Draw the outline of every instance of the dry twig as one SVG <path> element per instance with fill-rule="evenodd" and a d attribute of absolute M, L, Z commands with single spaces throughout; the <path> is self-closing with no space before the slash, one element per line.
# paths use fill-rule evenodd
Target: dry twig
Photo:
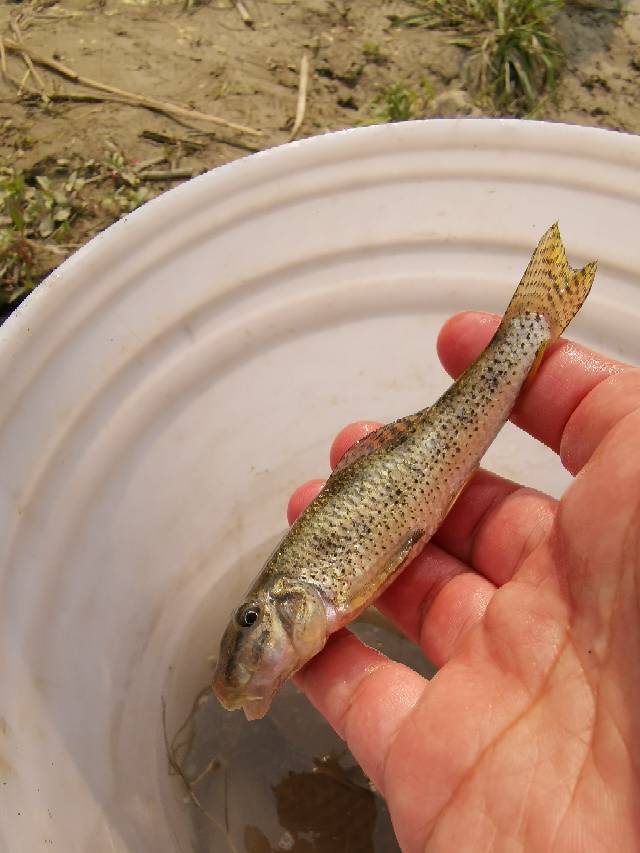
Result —
<path fill-rule="evenodd" d="M 42 56 L 24 44 L 5 39 L 5 48 L 13 52 L 25 54 L 34 62 L 77 84 L 102 91 L 114 96 L 118 101 L 145 108 L 170 115 L 222 126 L 247 134 L 257 136 L 262 135 L 260 131 L 250 127 L 237 124 L 217 116 L 184 107 L 152 97 L 141 95 L 82 76 L 72 69 L 56 61 Z"/>
<path fill-rule="evenodd" d="M 7 73 L 6 52 L 4 46 L 4 40 L 0 34 L 0 69 L 6 77 Z"/>
<path fill-rule="evenodd" d="M 169 743 L 166 725 L 166 703 L 164 697 L 161 697 L 162 719 L 163 734 L 165 749 L 170 771 L 181 779 L 190 800 L 199 810 L 223 835 L 232 853 L 237 853 L 237 849 L 229 832 L 214 815 L 205 809 L 197 795 L 193 789 L 194 783 L 188 779 L 177 756 L 179 748 L 176 743 L 190 725 L 197 706 L 205 691 L 201 691 L 195 701 L 190 714 L 174 736 L 173 741 Z M 213 761 L 205 769 L 205 775 L 220 767 L 220 763 Z"/>
<path fill-rule="evenodd" d="M 184 145 L 185 148 L 202 149 L 207 148 L 205 143 L 183 137 L 174 136 L 165 132 L 161 132 L 145 129 L 140 134 L 142 138 L 158 143 L 172 145 Z"/>
<path fill-rule="evenodd" d="M 133 167 L 133 171 L 137 173 L 149 168 L 160 164 L 167 161 L 167 157 L 163 154 L 142 161 L 136 162 Z"/>
<path fill-rule="evenodd" d="M 259 152 L 261 149 L 238 140 L 226 139 L 221 137 L 218 133 L 214 131 L 194 130 L 193 132 L 199 136 L 205 136 L 210 138 L 213 142 L 224 145 L 251 153 Z"/>
<path fill-rule="evenodd" d="M 249 27 L 253 29 L 255 22 L 253 18 L 242 0 L 233 0 L 234 6 L 238 12 L 244 24 Z"/>
<path fill-rule="evenodd" d="M 155 181 L 185 179 L 194 178 L 194 173 L 192 169 L 183 168 L 185 169 L 162 170 L 152 171 L 145 171 L 138 173 L 138 177 L 142 180 Z"/>
<path fill-rule="evenodd" d="M 191 785 L 194 787 L 204 780 L 210 773 L 218 769 L 221 765 L 219 759 L 211 759 L 202 771 L 191 781 Z"/>
<path fill-rule="evenodd" d="M 18 85 L 17 97 L 19 98 L 22 94 L 25 89 L 28 78 L 30 75 L 30 70 L 28 67 L 25 72 Z"/>
<path fill-rule="evenodd" d="M 300 73 L 298 97 L 295 121 L 288 141 L 294 140 L 298 133 L 303 123 L 306 109 L 307 94 L 309 71 L 309 57 L 306 51 L 302 55 L 300 67 Z"/>
<path fill-rule="evenodd" d="M 16 39 L 17 45 L 20 53 L 29 73 L 32 76 L 40 90 L 41 99 L 46 103 L 49 101 L 44 80 L 35 67 L 31 58 L 25 48 L 20 28 L 16 20 L 12 18 L 10 24 L 12 31 Z M 25 82 L 29 74 L 22 80 Z"/>

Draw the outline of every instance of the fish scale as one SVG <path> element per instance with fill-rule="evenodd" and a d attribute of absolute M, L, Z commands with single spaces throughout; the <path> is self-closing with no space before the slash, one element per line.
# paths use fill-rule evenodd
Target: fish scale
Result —
<path fill-rule="evenodd" d="M 317 497 L 307 507 L 271 555 L 223 635 L 213 688 L 221 702 L 230 709 L 243 707 L 249 720 L 263 715 L 280 684 L 322 648 L 329 635 L 357 617 L 427 543 L 478 466 L 483 455 L 508 418 L 522 388 L 536 370 L 547 346 L 558 337 L 585 300 L 596 272 L 595 263 L 576 271 L 569 266 L 557 225 L 553 225 L 541 239 L 493 339 L 478 358 L 432 406 L 379 429 L 349 449 Z"/>
<path fill-rule="evenodd" d="M 549 339 L 549 324 L 541 314 L 527 314 L 514 318 L 490 346 L 485 363 L 472 365 L 461 381 L 448 390 L 432 407 L 415 414 L 416 421 L 393 449 L 381 448 L 331 477 L 320 500 L 310 505 L 292 528 L 289 548 L 278 550 L 261 580 L 293 573 L 301 581 L 321 585 L 325 595 L 339 616 L 338 626 L 352 620 L 359 611 L 351 606 L 376 577 L 376 561 L 383 560 L 414 530 L 423 530 L 422 546 L 437 529 L 451 502 L 451 494 L 457 494 L 475 470 L 482 455 L 505 420 L 545 341 Z"/>

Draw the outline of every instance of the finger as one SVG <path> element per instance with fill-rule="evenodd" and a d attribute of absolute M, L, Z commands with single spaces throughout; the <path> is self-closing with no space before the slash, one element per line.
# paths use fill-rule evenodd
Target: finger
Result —
<path fill-rule="evenodd" d="M 568 469 L 576 473 L 583 467 L 612 428 L 628 415 L 640 409 L 640 369 L 633 369 L 609 378 L 591 391 L 574 411 L 565 427 L 561 442 L 561 458 Z"/>
<path fill-rule="evenodd" d="M 560 340 L 550 347 L 531 386 L 524 390 L 510 420 L 559 453 L 564 429 L 573 413 L 585 397 L 604 380 L 611 376 L 630 369 L 628 365 L 612 360 L 570 341 Z M 492 337 L 500 321 L 495 315 L 467 312 L 452 317 L 441 330 L 438 341 L 438 353 L 443 364 L 450 374 L 456 376 L 477 357 Z M 565 447 L 565 454 L 571 459 L 571 448 Z"/>
<path fill-rule="evenodd" d="M 383 772 L 386 756 L 397 732 L 420 699 L 427 684 L 426 680 L 410 669 L 394 662 L 363 644 L 348 631 L 340 631 L 331 638 L 323 650 L 317 655 L 293 678 L 315 706 L 345 741 L 364 771 L 383 794 Z"/>
<path fill-rule="evenodd" d="M 354 444 L 379 428 L 382 424 L 377 422 L 367 421 L 359 421 L 350 424 L 342 429 L 336 436 L 330 450 L 330 460 L 331 468 L 334 469 L 347 450 Z"/>
<path fill-rule="evenodd" d="M 472 571 L 464 564 L 433 544 L 428 544 L 422 553 L 412 561 L 397 579 L 376 602 L 376 607 L 391 620 L 412 640 L 421 646 L 427 657 L 438 667 L 444 665 L 455 653 L 467 632 L 481 619 L 496 588 L 494 584 Z"/>
<path fill-rule="evenodd" d="M 288 523 L 291 525 L 304 510 L 309 503 L 316 497 L 323 487 L 326 481 L 321 479 L 313 479 L 303 484 L 294 491 L 289 500 L 287 508 L 287 515 Z"/>
<path fill-rule="evenodd" d="M 500 586 L 510 580 L 526 558 L 547 536 L 553 524 L 557 503 L 553 498 L 481 469 L 467 486 L 435 535 L 433 541 L 449 553 L 481 574 L 495 585 Z"/>

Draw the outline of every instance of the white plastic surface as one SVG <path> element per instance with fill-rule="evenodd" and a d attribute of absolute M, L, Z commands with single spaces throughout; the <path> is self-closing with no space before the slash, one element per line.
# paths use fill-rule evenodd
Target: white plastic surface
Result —
<path fill-rule="evenodd" d="M 458 120 L 411 123 L 353 130 L 292 144 L 233 163 L 181 186 L 119 222 L 68 260 L 0 329 L 0 850 L 15 853 L 52 849 L 73 853 L 191 851 L 188 815 L 167 774 L 161 724 L 161 696 L 167 697 L 169 730 L 174 730 L 208 675 L 207 656 L 215 652 L 222 623 L 284 522 L 285 501 L 297 482 L 326 473 L 328 447 L 335 432 L 352 418 L 391 419 L 424 406 L 448 384 L 435 356 L 435 336 L 445 317 L 460 309 L 503 310 L 541 233 L 558 218 L 574 266 L 599 257 L 598 282 L 570 332 L 575 338 L 616 356 L 640 363 L 640 139 L 599 130 L 509 121 Z M 490 451 L 486 465 L 557 494 L 568 480 L 552 453 L 509 427 Z"/>

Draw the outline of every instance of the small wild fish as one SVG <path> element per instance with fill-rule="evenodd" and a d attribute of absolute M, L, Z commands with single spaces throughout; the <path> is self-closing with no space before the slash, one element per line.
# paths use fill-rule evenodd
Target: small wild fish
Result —
<path fill-rule="evenodd" d="M 243 708 L 248 719 L 257 719 L 265 715 L 277 690 L 295 672 L 323 648 L 329 635 L 356 618 L 393 580 L 434 534 L 508 417 L 526 380 L 534 374 L 548 345 L 557 339 L 585 301 L 596 273 L 595 262 L 578 271 L 569 267 L 557 223 L 541 238 L 496 333 L 486 349 L 433 406 L 393 422 L 362 439 L 346 453 L 323 488 L 282 539 L 233 616 L 223 636 L 212 688 L 227 710 Z"/>

